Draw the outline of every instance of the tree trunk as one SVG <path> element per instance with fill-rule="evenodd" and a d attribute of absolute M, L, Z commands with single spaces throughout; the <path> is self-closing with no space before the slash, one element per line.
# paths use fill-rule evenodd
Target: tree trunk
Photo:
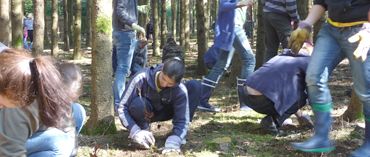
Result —
<path fill-rule="evenodd" d="M 177 26 L 176 28 L 177 20 L 177 0 L 171 0 L 171 4 L 172 18 L 171 34 L 176 41 L 176 30 Z"/>
<path fill-rule="evenodd" d="M 167 35 L 167 22 L 166 18 L 167 20 L 166 5 L 166 0 L 161 0 L 161 37 L 160 48 L 164 48 L 163 47 L 166 41 Z"/>
<path fill-rule="evenodd" d="M 111 61 L 112 40 L 112 28 L 111 24 L 112 20 L 112 0 L 94 0 L 92 11 L 92 54 L 91 79 L 92 83 L 91 108 L 91 114 L 89 119 L 86 125 L 87 133 L 92 134 L 104 134 L 115 133 L 116 131 L 114 120 L 113 100 L 111 87 L 112 81 L 112 77 L 106 77 L 112 75 Z"/>
<path fill-rule="evenodd" d="M 34 39 L 33 41 L 32 54 L 35 56 L 42 53 L 44 49 L 44 25 L 45 27 L 44 20 L 44 1 L 42 0 L 33 0 L 34 8 L 34 17 L 35 17 L 33 25 L 34 29 L 33 34 Z"/>
<path fill-rule="evenodd" d="M 206 72 L 206 68 L 204 63 L 203 60 L 204 53 L 206 52 L 208 48 L 208 43 L 207 45 L 208 39 L 206 25 L 207 22 L 206 17 L 209 17 L 205 15 L 204 6 L 207 5 L 207 0 L 197 0 L 196 2 L 196 6 L 197 30 L 197 35 L 198 55 L 197 62 L 198 64 L 197 73 L 201 75 L 204 75 Z"/>
<path fill-rule="evenodd" d="M 185 41 L 184 38 L 185 37 L 184 32 L 184 12 L 183 14 L 184 8 L 184 2 L 186 1 L 180 0 L 179 7 L 179 17 L 178 15 L 179 19 L 178 17 L 179 21 L 179 40 L 180 46 L 184 47 L 185 42 L 183 41 Z"/>
<path fill-rule="evenodd" d="M 212 0 L 211 16 L 211 22 L 210 20 L 211 26 L 212 26 L 214 22 L 216 22 L 217 15 L 218 11 L 218 7 L 219 3 L 218 0 L 214 0 L 213 2 Z"/>
<path fill-rule="evenodd" d="M 263 7 L 262 0 L 260 0 L 258 1 L 257 16 L 257 29 L 256 54 L 256 68 L 254 69 L 258 69 L 261 65 L 262 66 L 264 58 L 265 49 L 264 40 L 264 34 L 265 34 L 264 30 L 263 19 Z"/>
<path fill-rule="evenodd" d="M 12 35 L 12 47 L 17 48 L 22 48 L 23 46 L 23 17 L 22 4 L 22 0 L 12 0 L 11 3 L 11 17 Z"/>
<path fill-rule="evenodd" d="M 75 1 L 73 0 L 68 0 L 68 6 L 67 8 L 69 13 L 68 16 L 69 16 L 68 19 L 68 23 L 69 39 L 69 44 L 70 46 L 74 46 L 74 40 L 73 42 L 74 38 L 73 40 L 74 35 L 73 30 L 74 32 L 74 25 L 73 27 L 74 21 L 74 9 Z"/>
<path fill-rule="evenodd" d="M 67 51 L 68 52 L 70 48 L 69 33 L 69 19 L 68 4 L 68 0 L 63 0 L 63 9 L 64 17 L 63 15 L 64 20 L 63 18 L 64 22 L 63 20 L 64 28 L 63 26 L 64 32 L 64 51 Z"/>
<path fill-rule="evenodd" d="M 147 17 L 147 13 L 145 13 L 139 12 L 139 16 L 138 20 L 139 22 L 137 23 L 141 26 L 144 26 L 144 29 L 145 27 L 148 22 Z M 140 5 L 148 5 L 148 0 L 139 0 L 138 3 Z"/>
<path fill-rule="evenodd" d="M 50 22 L 47 13 L 48 4 L 48 0 L 44 0 L 44 49 L 46 49 L 50 47 L 50 38 L 49 34 L 50 30 Z"/>
<path fill-rule="evenodd" d="M 82 57 L 82 53 L 80 49 L 81 49 L 81 0 L 75 0 L 75 10 L 74 27 L 74 44 L 73 59 L 76 60 L 81 59 Z"/>
<path fill-rule="evenodd" d="M 296 1 L 297 5 L 297 8 L 300 19 L 303 20 L 307 17 L 309 10 L 309 8 L 312 2 L 312 0 L 298 0 Z"/>
<path fill-rule="evenodd" d="M 189 12 L 189 1 L 191 0 L 181 0 L 184 1 L 184 4 L 182 12 L 184 16 L 182 16 L 184 20 L 183 27 L 182 28 L 184 32 L 183 31 L 184 35 L 184 42 L 185 40 L 184 47 L 184 51 L 185 53 L 189 51 L 190 51 L 190 29 Z"/>
<path fill-rule="evenodd" d="M 152 0 L 152 8 L 153 24 L 154 30 L 153 37 L 153 41 L 152 45 L 153 49 L 153 56 L 158 56 L 160 53 L 160 40 L 159 42 L 160 36 L 159 34 L 160 30 L 160 23 L 157 21 L 159 20 L 158 13 L 158 5 L 159 1 L 157 0 Z"/>
<path fill-rule="evenodd" d="M 86 11 L 85 24 L 86 30 L 85 28 L 86 34 L 86 44 L 85 42 L 86 47 L 90 47 L 91 45 L 91 33 L 92 35 L 91 30 L 91 9 L 92 4 L 91 0 L 87 0 L 86 7 Z"/>
<path fill-rule="evenodd" d="M 51 55 L 53 56 L 57 56 L 58 54 L 58 0 L 52 0 L 52 35 L 51 33 L 52 42 Z"/>
<path fill-rule="evenodd" d="M 10 39 L 12 32 L 11 34 L 11 30 L 10 23 L 11 25 L 10 16 L 10 1 L 8 0 L 0 0 L 0 26 L 2 29 L 0 32 L 0 42 L 8 46 L 10 45 L 11 37 Z"/>
<path fill-rule="evenodd" d="M 347 121 L 352 122 L 362 117 L 363 113 L 363 106 L 353 88 L 352 89 L 351 100 L 350 104 L 349 104 L 347 109 L 342 116 L 343 119 Z"/>

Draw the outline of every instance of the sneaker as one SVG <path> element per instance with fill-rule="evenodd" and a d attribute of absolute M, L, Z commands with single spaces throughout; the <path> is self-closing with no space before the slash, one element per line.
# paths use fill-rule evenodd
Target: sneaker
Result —
<path fill-rule="evenodd" d="M 249 107 L 245 105 L 244 105 L 240 107 L 240 111 L 250 111 L 253 110 Z"/>
<path fill-rule="evenodd" d="M 198 106 L 197 107 L 198 109 L 202 111 L 211 112 L 219 112 L 222 110 L 220 108 L 213 106 L 207 103 L 202 104 L 202 103 Z"/>

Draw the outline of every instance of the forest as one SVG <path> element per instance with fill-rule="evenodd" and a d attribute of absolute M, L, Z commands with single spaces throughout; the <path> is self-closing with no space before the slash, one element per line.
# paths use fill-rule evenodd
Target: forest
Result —
<path fill-rule="evenodd" d="M 112 24 L 113 4 L 115 0 L 0 0 L 0 41 L 9 47 L 18 48 L 25 48 L 33 55 L 49 55 L 58 60 L 79 65 L 83 73 L 83 90 L 78 102 L 83 105 L 87 112 L 87 120 L 79 136 L 77 156 L 103 157 L 108 156 L 165 156 L 161 154 L 161 150 L 172 128 L 171 121 L 151 123 L 150 128 L 156 138 L 156 146 L 148 150 L 136 149 L 128 137 L 129 131 L 122 124 L 114 110 L 112 84 L 114 80 L 112 66 L 112 52 L 113 46 L 112 35 L 113 29 Z M 290 156 L 298 157 L 319 156 L 345 157 L 360 146 L 364 137 L 364 118 L 362 112 L 362 105 L 354 92 L 350 67 L 348 60 L 342 61 L 335 69 L 330 77 L 329 86 L 333 100 L 333 124 L 330 134 L 330 138 L 336 141 L 336 149 L 329 153 L 321 153 L 317 154 L 300 152 L 293 149 L 289 143 L 303 140 L 309 138 L 314 132 L 313 128 L 300 127 L 295 116 L 291 117 L 293 124 L 283 128 L 284 134 L 275 135 L 264 131 L 259 124 L 264 115 L 253 111 L 240 111 L 238 99 L 236 79 L 241 69 L 240 55 L 236 53 L 232 61 L 231 67 L 222 78 L 210 100 L 210 103 L 221 108 L 221 112 L 216 113 L 196 111 L 194 118 L 190 125 L 187 137 L 187 143 L 181 147 L 182 152 L 178 154 L 172 154 L 167 156 L 195 156 L 199 157 L 224 156 Z M 161 63 L 162 52 L 168 37 L 173 37 L 178 45 L 182 47 L 184 54 L 186 69 L 184 80 L 196 79 L 201 80 L 209 71 L 203 61 L 203 56 L 212 45 L 215 33 L 213 28 L 217 17 L 219 0 L 138 0 L 138 7 L 139 13 L 138 24 L 145 29 L 149 23 L 153 25 L 153 31 L 148 41 L 148 60 L 146 67 Z M 256 69 L 262 66 L 265 49 L 265 33 L 263 27 L 263 5 L 262 0 L 255 0 L 253 5 L 248 8 L 244 28 L 256 59 Z M 298 13 L 301 20 L 306 18 L 313 4 L 313 0 L 296 0 Z M 26 40 L 27 48 L 24 41 L 24 20 L 31 13 L 33 17 L 33 43 Z M 313 27 L 313 37 L 314 41 L 326 17 L 322 17 Z M 313 118 L 311 106 L 307 105 L 301 110 Z"/>

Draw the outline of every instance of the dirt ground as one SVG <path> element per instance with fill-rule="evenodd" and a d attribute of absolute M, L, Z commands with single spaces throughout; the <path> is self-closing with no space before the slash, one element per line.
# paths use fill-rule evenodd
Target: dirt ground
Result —
<path fill-rule="evenodd" d="M 293 150 L 290 144 L 292 142 L 301 141 L 308 138 L 312 135 L 313 130 L 295 125 L 284 128 L 285 136 L 275 136 L 267 133 L 260 128 L 259 123 L 263 115 L 257 113 L 252 111 L 238 111 L 237 95 L 235 88 L 225 85 L 225 80 L 234 78 L 224 77 L 212 97 L 210 102 L 222 108 L 222 112 L 214 114 L 197 111 L 188 131 L 187 142 L 182 148 L 182 154 L 172 154 L 168 156 L 202 156 L 206 157 L 221 156 L 281 156 L 304 157 L 318 156 L 325 157 L 345 157 L 362 143 L 364 133 L 364 129 L 360 127 L 364 123 L 361 121 L 347 123 L 339 117 L 346 109 L 350 101 L 351 85 L 351 76 L 347 60 L 343 61 L 334 71 L 330 81 L 330 87 L 333 98 L 334 108 L 332 115 L 334 119 L 330 138 L 336 141 L 336 150 L 327 154 L 316 154 L 304 153 Z M 136 149 L 128 138 L 128 131 L 122 127 L 118 118 L 116 118 L 116 125 L 118 129 L 118 133 L 113 135 L 102 135 L 96 136 L 80 135 L 78 156 L 87 157 L 97 149 L 96 155 L 100 157 L 119 156 L 131 157 L 144 156 L 162 156 L 160 150 L 164 146 L 164 142 L 171 129 L 171 121 L 150 124 L 156 138 L 156 147 L 149 150 L 144 150 Z M 82 95 L 80 103 L 84 105 L 89 112 L 89 104 L 90 86 L 89 82 L 90 78 L 90 54 L 87 52 L 83 61 L 74 61 L 82 66 L 84 77 L 84 91 Z M 195 47 L 192 52 L 186 55 L 186 60 L 187 68 L 186 79 L 198 79 L 202 77 L 195 75 L 195 62 L 196 58 Z M 154 57 L 150 55 L 149 65 L 157 64 L 160 57 Z M 304 113 L 312 115 L 311 108 L 307 106 L 303 108 Z M 295 124 L 297 124 L 296 118 L 293 115 L 292 119 Z"/>

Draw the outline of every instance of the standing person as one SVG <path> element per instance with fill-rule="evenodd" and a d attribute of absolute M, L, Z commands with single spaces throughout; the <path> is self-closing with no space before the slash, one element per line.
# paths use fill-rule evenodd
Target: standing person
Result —
<path fill-rule="evenodd" d="M 137 0 L 114 0 L 113 5 L 114 9 L 113 14 L 113 44 L 116 50 L 116 57 L 111 59 L 116 61 L 117 66 L 114 74 L 115 78 L 113 86 L 114 102 L 115 109 L 116 109 L 120 100 L 122 94 L 125 89 L 126 78 L 129 74 L 131 64 L 136 43 L 136 32 L 139 32 L 139 37 L 144 38 L 145 34 L 145 29 L 137 24 L 138 20 L 138 13 L 137 4 L 138 6 Z"/>
<path fill-rule="evenodd" d="M 297 13 L 297 9 L 296 0 L 266 0 L 263 9 L 263 19 L 265 34 L 265 47 L 264 62 L 266 62 L 277 54 L 280 43 L 283 49 L 288 48 L 288 41 L 291 31 L 292 33 L 292 29 L 291 22 L 295 25 L 298 24 L 299 18 Z"/>
<path fill-rule="evenodd" d="M 331 121 L 332 99 L 328 85 L 329 76 L 333 70 L 343 59 L 348 58 L 351 67 L 354 89 L 362 104 L 365 118 L 365 140 L 361 147 L 351 154 L 355 157 L 370 157 L 370 59 L 366 58 L 368 55 L 370 44 L 370 24 L 368 21 L 368 12 L 370 8 L 370 1 L 366 0 L 338 1 L 334 0 L 316 0 L 306 19 L 299 24 L 299 28 L 292 33 L 291 39 L 293 44 L 292 47 L 298 47 L 301 43 L 297 41 L 302 41 L 300 37 L 309 35 L 303 35 L 309 33 L 312 25 L 316 23 L 324 14 L 327 9 L 328 15 L 327 22 L 322 26 L 317 38 L 313 53 L 307 71 L 306 80 L 309 98 L 315 117 L 314 125 L 315 129 L 314 135 L 308 141 L 293 143 L 293 148 L 307 152 L 329 152 L 335 149 L 334 144 L 329 139 L 329 133 L 331 126 Z"/>
<path fill-rule="evenodd" d="M 198 107 L 198 109 L 206 111 L 215 112 L 220 112 L 220 108 L 212 106 L 208 102 L 213 92 L 214 87 L 215 88 L 224 72 L 227 65 L 228 58 L 231 60 L 228 56 L 230 52 L 233 48 L 239 53 L 242 61 L 242 69 L 239 78 L 237 78 L 237 82 L 241 82 L 245 80 L 253 71 L 255 66 L 255 58 L 243 28 L 246 18 L 246 6 L 251 6 L 254 2 L 251 0 L 245 0 L 241 1 L 235 0 L 221 0 L 220 3 L 218 13 L 218 18 L 216 22 L 215 33 L 214 46 L 219 52 L 219 58 L 208 75 L 202 79 L 202 86 L 200 104 Z M 238 83 L 238 89 L 240 89 L 242 83 Z"/>
<path fill-rule="evenodd" d="M 5 49 L 0 55 L 0 87 L 0 156 L 26 156 L 27 153 L 30 157 L 32 151 L 26 150 L 26 141 L 33 135 L 37 135 L 39 130 L 43 130 L 53 136 L 58 135 L 54 140 L 61 146 L 58 151 L 43 152 L 50 156 L 70 156 L 75 146 L 76 138 L 76 131 L 72 117 L 71 108 L 72 96 L 69 90 L 66 89 L 59 71 L 50 57 L 42 56 L 34 58 L 27 53 L 21 50 L 11 49 Z M 40 143 L 46 143 L 41 140 Z"/>
<path fill-rule="evenodd" d="M 191 118 L 190 115 L 193 115 L 196 108 L 196 106 L 189 106 L 189 101 L 187 89 L 184 84 L 180 83 L 185 71 L 185 64 L 178 58 L 170 58 L 162 64 L 148 68 L 144 71 L 137 73 L 130 81 L 123 95 L 118 107 L 118 114 L 123 126 L 129 130 L 129 138 L 141 147 L 148 149 L 155 144 L 155 139 L 150 129 L 149 124 L 152 122 L 169 120 L 172 119 L 173 129 L 171 134 L 167 137 L 163 153 L 166 153 L 172 151 L 180 152 L 180 148 L 182 144 L 185 144 L 185 139 Z"/>
<path fill-rule="evenodd" d="M 27 35 L 30 42 L 29 46 L 27 43 L 27 47 L 30 51 L 32 49 L 33 41 L 33 15 L 32 13 L 28 13 L 27 17 L 28 18 L 24 19 L 24 27 L 27 31 Z"/>

